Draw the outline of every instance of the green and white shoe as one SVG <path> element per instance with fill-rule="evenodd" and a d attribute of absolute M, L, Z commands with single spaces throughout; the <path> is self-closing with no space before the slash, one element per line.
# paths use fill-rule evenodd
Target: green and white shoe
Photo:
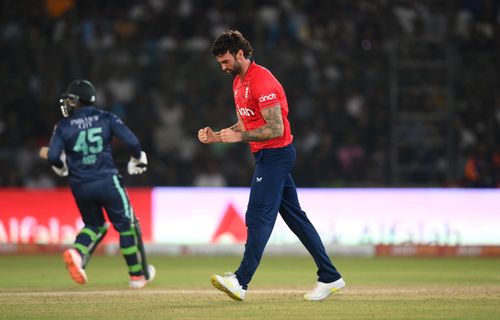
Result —
<path fill-rule="evenodd" d="M 317 283 L 313 290 L 309 292 L 304 295 L 304 299 L 310 301 L 320 301 L 326 298 L 332 294 L 336 292 L 345 287 L 345 281 L 342 278 L 330 283 L 317 282 Z"/>
<path fill-rule="evenodd" d="M 243 301 L 246 292 L 239 283 L 238 279 L 236 277 L 233 273 L 227 272 L 222 276 L 216 274 L 211 276 L 211 282 L 214 287 L 219 290 L 225 293 L 234 300 L 239 301 Z"/>

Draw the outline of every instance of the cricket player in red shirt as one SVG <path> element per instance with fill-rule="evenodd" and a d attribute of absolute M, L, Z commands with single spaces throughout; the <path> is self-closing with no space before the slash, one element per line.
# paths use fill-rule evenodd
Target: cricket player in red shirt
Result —
<path fill-rule="evenodd" d="M 293 138 L 288 119 L 288 105 L 284 89 L 270 71 L 251 60 L 252 46 L 239 31 L 228 30 L 217 37 L 210 50 L 224 71 L 234 76 L 233 91 L 238 121 L 234 126 L 214 132 L 209 126 L 199 130 L 198 137 L 201 142 L 207 144 L 218 142 L 227 143 L 245 142 L 249 144 L 255 159 L 255 167 L 252 179 L 249 201 L 245 218 L 247 229 L 247 236 L 244 255 L 239 268 L 234 273 L 227 273 L 223 276 L 215 275 L 211 277 L 212 284 L 233 299 L 239 301 L 243 300 L 249 283 L 259 264 L 265 247 L 269 239 L 279 212 L 285 222 L 296 235 L 312 256 L 318 268 L 318 281 L 314 289 L 304 295 L 304 299 L 313 301 L 322 300 L 345 286 L 345 282 L 330 260 L 316 230 L 300 206 L 295 185 L 291 175 L 297 153 L 292 143 Z"/>

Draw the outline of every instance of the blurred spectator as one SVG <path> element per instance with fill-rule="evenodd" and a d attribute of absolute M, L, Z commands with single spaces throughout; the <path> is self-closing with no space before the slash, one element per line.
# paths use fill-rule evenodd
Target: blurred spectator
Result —
<path fill-rule="evenodd" d="M 37 164 L 32 167 L 30 171 L 26 176 L 27 177 L 23 184 L 23 187 L 29 189 L 44 189 L 53 188 L 56 186 L 55 177 L 49 173 L 44 170 L 47 165 L 45 162 L 43 164 L 40 160 Z"/>
<path fill-rule="evenodd" d="M 218 161 L 207 157 L 208 160 L 201 168 L 200 172 L 194 177 L 193 185 L 199 187 L 223 187 L 227 185 L 225 177 L 223 176 L 219 167 Z"/>
<path fill-rule="evenodd" d="M 469 187 L 481 187 L 483 188 L 500 187 L 500 154 L 498 151 L 489 149 L 485 144 L 480 144 L 475 150 L 470 153 L 466 160 L 464 171 L 464 186 Z"/>
<path fill-rule="evenodd" d="M 211 71 L 218 67 L 208 51 L 215 34 L 227 28 L 240 29 L 256 47 L 256 60 L 270 68 L 287 89 L 293 133 L 297 147 L 302 151 L 294 171 L 299 186 L 391 186 L 391 122 L 394 117 L 390 93 L 392 80 L 390 59 L 395 42 L 404 37 L 432 37 L 444 44 L 449 55 L 450 78 L 437 73 L 449 87 L 453 110 L 448 127 L 442 132 L 451 132 L 450 150 L 445 159 L 424 148 L 420 152 L 406 154 L 440 171 L 418 183 L 428 186 L 447 186 L 451 181 L 464 181 L 463 186 L 498 186 L 500 177 L 496 174 L 498 155 L 491 151 L 500 141 L 500 91 L 498 85 L 500 46 L 500 4 L 494 0 L 397 0 L 344 0 L 244 1 L 236 8 L 233 1 L 161 0 L 112 0 L 100 1 L 64 0 L 26 1 L 6 0 L 0 3 L 0 149 L 0 186 L 50 187 L 62 184 L 59 180 L 49 181 L 52 174 L 48 166 L 40 168 L 35 160 L 38 147 L 47 143 L 55 123 L 60 116 L 58 98 L 67 82 L 78 77 L 88 78 L 100 88 L 97 104 L 120 115 L 144 142 L 151 165 L 149 174 L 139 178 L 127 178 L 132 185 L 215 185 L 244 186 L 251 167 L 251 155 L 233 147 L 211 149 L 213 160 L 206 169 L 200 170 L 199 155 L 208 151 L 195 143 L 196 131 L 203 123 L 214 123 L 221 127 L 228 127 L 219 115 L 234 107 L 231 92 L 218 90 L 232 80 L 225 75 Z M 445 108 L 446 98 L 430 89 L 430 94 L 401 101 L 401 108 L 430 111 Z M 237 159 L 236 163 L 219 165 L 226 156 Z M 423 123 L 413 128 L 423 134 L 428 131 Z M 398 181 L 401 186 L 413 185 L 417 180 Z M 430 58 L 442 54 L 436 49 L 427 53 Z M 117 156 L 126 159 L 119 149 Z M 416 132 L 408 132 L 410 140 Z"/>

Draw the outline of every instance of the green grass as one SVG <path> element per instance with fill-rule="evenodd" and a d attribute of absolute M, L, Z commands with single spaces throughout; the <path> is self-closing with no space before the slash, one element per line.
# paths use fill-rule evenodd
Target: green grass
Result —
<path fill-rule="evenodd" d="M 348 286 L 339 293 L 319 303 L 304 302 L 301 296 L 315 284 L 315 267 L 310 257 L 270 257 L 265 256 L 252 282 L 244 302 L 236 302 L 211 287 L 209 279 L 211 274 L 235 270 L 241 257 L 185 257 L 151 256 L 149 261 L 157 267 L 157 278 L 143 290 L 128 290 L 128 278 L 123 257 L 94 256 L 87 269 L 89 283 L 84 286 L 74 284 L 67 274 L 60 256 L 0 256 L 0 319 L 233 319 L 492 319 L 500 317 L 500 259 L 444 258 L 440 259 L 384 258 L 371 259 L 353 258 L 339 258 L 334 261 L 346 280 Z"/>

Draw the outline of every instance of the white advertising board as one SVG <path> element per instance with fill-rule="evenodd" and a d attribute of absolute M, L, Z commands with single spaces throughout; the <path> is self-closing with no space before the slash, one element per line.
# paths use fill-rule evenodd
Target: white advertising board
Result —
<path fill-rule="evenodd" d="M 500 244 L 500 190 L 494 189 L 298 189 L 299 199 L 302 207 L 318 231 L 325 244 L 355 245 L 364 244 L 406 244 L 481 245 Z M 182 244 L 236 243 L 244 242 L 244 219 L 249 193 L 247 188 L 166 188 L 153 188 L 152 199 L 152 217 L 153 241 L 157 243 Z M 269 244 L 295 244 L 299 241 L 279 216 Z"/>

